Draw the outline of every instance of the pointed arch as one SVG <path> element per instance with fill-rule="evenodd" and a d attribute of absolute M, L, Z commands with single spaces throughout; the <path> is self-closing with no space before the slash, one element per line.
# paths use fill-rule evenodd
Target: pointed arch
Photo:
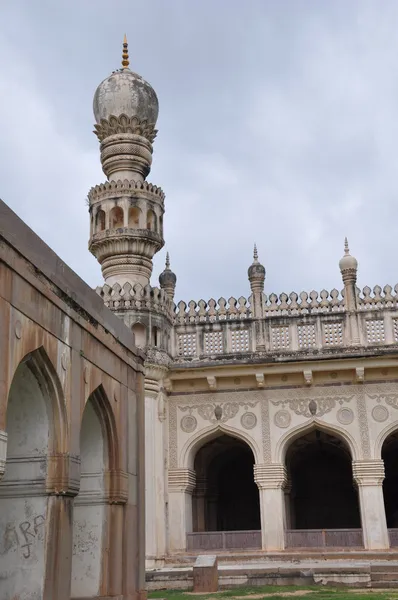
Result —
<path fill-rule="evenodd" d="M 180 456 L 180 463 L 183 468 L 189 468 L 193 469 L 195 456 L 200 448 L 205 444 L 223 434 L 225 434 L 238 439 L 246 443 L 250 448 L 254 457 L 255 464 L 261 463 L 261 458 L 260 451 L 257 444 L 254 439 L 242 431 L 225 424 L 218 424 L 204 429 L 188 440 L 182 449 Z"/>
<path fill-rule="evenodd" d="M 117 470 L 120 466 L 120 447 L 116 421 L 114 413 L 107 394 L 102 384 L 101 384 L 91 392 L 86 401 L 85 410 L 89 401 L 91 402 L 95 412 L 100 422 L 103 436 L 106 446 L 108 463 L 105 467 L 109 470 Z M 84 410 L 81 416 L 81 426 L 83 421 Z"/>
<path fill-rule="evenodd" d="M 374 458 L 379 461 L 382 457 L 382 451 L 384 443 L 390 435 L 398 430 L 398 419 L 385 427 L 379 434 L 376 440 L 374 450 Z"/>
<path fill-rule="evenodd" d="M 285 463 L 286 453 L 291 444 L 298 438 L 317 429 L 341 439 L 345 442 L 350 451 L 352 460 L 359 460 L 360 456 L 358 447 L 353 437 L 345 430 L 335 425 L 328 424 L 314 417 L 311 421 L 298 426 L 288 431 L 285 435 L 281 437 L 276 446 L 275 455 L 275 462 L 280 463 Z"/>
<path fill-rule="evenodd" d="M 41 390 L 46 403 L 46 409 L 50 425 L 49 452 L 63 453 L 67 451 L 69 430 L 65 399 L 61 383 L 56 370 L 44 347 L 40 346 L 24 356 L 16 367 L 11 380 L 7 401 L 8 402 L 11 389 L 19 368 L 23 365 L 30 371 L 36 380 Z"/>

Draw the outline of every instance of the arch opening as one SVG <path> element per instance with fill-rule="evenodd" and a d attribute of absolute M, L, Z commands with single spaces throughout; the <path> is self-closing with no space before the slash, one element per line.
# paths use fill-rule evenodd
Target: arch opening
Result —
<path fill-rule="evenodd" d="M 398 528 L 398 430 L 391 433 L 384 442 L 382 448 L 382 459 L 384 460 L 385 474 L 385 478 L 383 482 L 383 489 L 384 501 L 387 524 L 387 528 Z"/>
<path fill-rule="evenodd" d="M 147 228 L 148 230 L 156 232 L 157 230 L 157 223 L 156 216 L 153 210 L 149 209 L 147 212 Z"/>
<path fill-rule="evenodd" d="M 71 598 L 93 597 L 99 595 L 101 580 L 101 565 L 102 550 L 106 533 L 105 529 L 107 504 L 107 496 L 105 480 L 105 474 L 109 466 L 109 447 L 106 426 L 101 414 L 100 403 L 98 398 L 99 390 L 91 394 L 86 404 L 81 425 L 80 442 L 80 459 L 81 463 L 80 490 L 74 502 L 73 539 Z"/>
<path fill-rule="evenodd" d="M 101 231 L 105 230 L 105 211 L 101 209 L 97 211 L 95 219 L 96 229 L 96 231 Z"/>
<path fill-rule="evenodd" d="M 132 327 L 132 332 L 134 333 L 136 346 L 140 348 L 144 348 L 146 346 L 147 340 L 147 330 L 146 326 L 141 323 L 137 322 Z"/>
<path fill-rule="evenodd" d="M 344 441 L 338 437 L 316 429 L 295 439 L 286 451 L 286 464 L 288 476 L 288 486 L 286 496 L 286 521 L 289 529 L 355 529 L 361 527 L 358 494 L 354 484 L 352 473 L 352 461 L 350 451 Z"/>
<path fill-rule="evenodd" d="M 193 532 L 208 531 L 230 531 L 261 530 L 260 515 L 259 492 L 255 482 L 253 468 L 255 460 L 251 448 L 243 441 L 226 434 L 221 435 L 204 444 L 197 452 L 194 461 L 194 469 L 196 473 L 196 487 L 193 492 L 192 504 L 193 516 Z"/>
<path fill-rule="evenodd" d="M 54 399 L 50 385 L 45 376 L 45 368 L 39 352 L 34 352 L 23 360 L 16 369 L 8 396 L 6 428 L 8 439 L 5 473 L 0 483 L 0 530 L 5 533 L 0 541 L 0 551 L 3 573 L 7 573 L 1 584 L 2 597 L 18 597 L 25 598 L 26 590 L 29 590 L 29 597 L 43 597 L 45 582 L 45 540 L 48 496 L 46 494 L 47 456 L 52 446 L 56 445 L 58 440 L 54 439 L 58 429 L 53 427 L 54 420 L 52 403 Z"/>
<path fill-rule="evenodd" d="M 122 228 L 124 225 L 124 214 L 123 209 L 119 206 L 115 206 L 111 209 L 110 214 L 110 228 L 113 229 Z"/>

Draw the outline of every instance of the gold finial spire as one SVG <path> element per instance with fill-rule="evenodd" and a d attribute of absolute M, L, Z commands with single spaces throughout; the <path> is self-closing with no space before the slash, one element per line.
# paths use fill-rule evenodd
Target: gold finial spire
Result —
<path fill-rule="evenodd" d="M 128 68 L 129 64 L 128 45 L 126 34 L 124 36 L 123 44 L 122 63 L 123 69 Z"/>

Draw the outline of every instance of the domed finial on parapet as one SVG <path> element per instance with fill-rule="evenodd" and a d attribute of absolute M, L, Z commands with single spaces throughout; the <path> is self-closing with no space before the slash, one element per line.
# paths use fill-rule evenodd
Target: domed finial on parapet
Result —
<path fill-rule="evenodd" d="M 340 271 L 342 272 L 343 282 L 352 281 L 356 282 L 357 271 L 358 265 L 356 258 L 350 255 L 348 241 L 346 236 L 344 244 L 344 255 L 339 262 Z"/>
<path fill-rule="evenodd" d="M 123 69 L 127 68 L 130 66 L 129 65 L 128 44 L 126 34 L 124 35 L 123 46 L 122 61 L 122 65 Z"/>
<path fill-rule="evenodd" d="M 167 251 L 166 258 L 165 268 L 159 277 L 159 282 L 161 289 L 164 289 L 168 296 L 173 300 L 174 298 L 176 284 L 177 278 L 174 272 L 171 271 L 170 266 L 170 261 L 169 254 Z"/>
<path fill-rule="evenodd" d="M 252 292 L 263 292 L 264 288 L 265 274 L 266 274 L 265 267 L 259 263 L 258 257 L 258 253 L 256 244 L 254 244 L 253 258 L 253 262 L 248 271 L 248 276 L 250 283 Z"/>

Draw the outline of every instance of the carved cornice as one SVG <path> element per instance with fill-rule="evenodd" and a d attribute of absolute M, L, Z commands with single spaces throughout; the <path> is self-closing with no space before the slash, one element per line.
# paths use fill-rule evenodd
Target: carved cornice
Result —
<path fill-rule="evenodd" d="M 126 180 L 110 181 L 103 183 L 96 186 L 92 187 L 88 194 L 88 199 L 90 204 L 109 198 L 125 196 L 143 197 L 147 199 L 159 201 L 163 204 L 165 197 L 163 190 L 159 187 L 146 181 L 137 181 L 124 179 Z"/>
<path fill-rule="evenodd" d="M 128 133 L 141 136 L 147 139 L 151 144 L 157 135 L 157 131 L 154 124 L 150 124 L 146 119 L 141 121 L 136 117 L 129 117 L 123 114 L 118 117 L 111 115 L 108 120 L 106 119 L 101 119 L 100 123 L 94 125 L 94 132 L 101 142 L 109 136 L 121 133 Z"/>

